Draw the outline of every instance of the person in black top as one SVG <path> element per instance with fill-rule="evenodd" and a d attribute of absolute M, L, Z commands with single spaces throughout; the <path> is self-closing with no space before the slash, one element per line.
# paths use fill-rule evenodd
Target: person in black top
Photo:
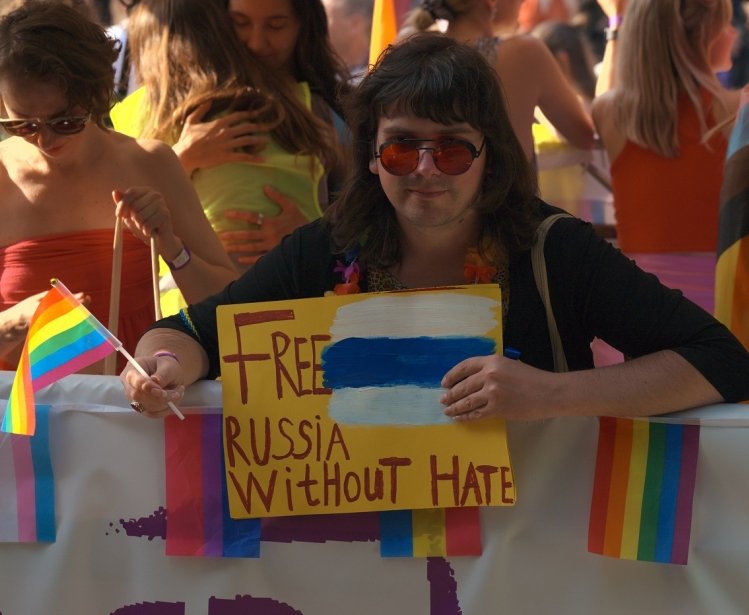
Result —
<path fill-rule="evenodd" d="M 727 329 L 676 291 L 664 287 L 595 233 L 590 225 L 572 217 L 560 219 L 551 229 L 544 246 L 551 303 L 570 372 L 556 374 L 544 306 L 534 281 L 530 253 L 540 222 L 558 210 L 537 199 L 533 172 L 514 133 L 494 74 L 474 49 L 437 34 L 422 34 L 391 48 L 346 100 L 346 115 L 354 140 L 353 166 L 339 198 L 320 220 L 297 230 L 224 291 L 157 324 L 142 337 L 135 354 L 150 379 L 128 366 L 121 375 L 126 394 L 136 409 L 150 416 L 163 416 L 168 401 L 179 401 L 186 385 L 220 373 L 215 314 L 217 305 L 321 296 L 330 290 L 342 292 L 464 285 L 466 271 L 482 271 L 503 290 L 503 342 L 521 351 L 520 362 L 496 355 L 469 358 L 449 370 L 444 378 L 443 412 L 459 421 L 495 416 L 526 420 L 568 415 L 644 416 L 726 401 L 749 399 L 749 356 Z M 632 358 L 624 364 L 595 369 L 589 345 L 596 335 Z"/>

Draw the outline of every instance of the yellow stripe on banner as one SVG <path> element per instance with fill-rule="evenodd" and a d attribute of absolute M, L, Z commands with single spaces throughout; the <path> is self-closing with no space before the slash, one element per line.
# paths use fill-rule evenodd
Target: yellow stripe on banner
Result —
<path fill-rule="evenodd" d="M 394 42 L 397 36 L 397 28 L 396 13 L 394 3 L 395 0 L 374 0 L 370 44 L 369 63 L 374 64 L 377 60 L 380 54 L 386 49 L 388 45 Z"/>
<path fill-rule="evenodd" d="M 412 511 L 413 557 L 423 557 L 446 556 L 445 520 L 444 509 L 421 509 Z"/>
<path fill-rule="evenodd" d="M 647 463 L 649 440 L 649 420 L 633 420 L 632 449 L 630 460 L 629 479 L 624 516 L 620 557 L 624 559 L 637 560 L 642 506 Z"/>
<path fill-rule="evenodd" d="M 730 329 L 731 325 L 733 304 L 733 298 L 736 281 L 735 279 L 741 245 L 742 241 L 737 241 L 721 254 L 716 265 L 715 288 L 715 317 Z"/>
<path fill-rule="evenodd" d="M 62 332 L 72 328 L 88 318 L 87 312 L 81 309 L 76 308 L 51 321 L 35 332 L 33 336 L 29 339 L 28 348 L 29 354 L 35 350 L 38 346 Z"/>

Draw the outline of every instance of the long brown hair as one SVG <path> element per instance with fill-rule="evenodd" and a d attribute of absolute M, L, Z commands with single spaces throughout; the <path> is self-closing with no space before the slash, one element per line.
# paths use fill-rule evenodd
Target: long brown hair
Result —
<path fill-rule="evenodd" d="M 494 256 L 499 243 L 511 255 L 530 247 L 537 220 L 537 207 L 535 175 L 511 126 L 505 103 L 494 71 L 476 50 L 440 34 L 416 34 L 387 50 L 380 58 L 374 68 L 344 101 L 347 120 L 352 132 L 353 166 L 340 196 L 324 214 L 331 223 L 334 248 L 344 253 L 360 243 L 362 261 L 386 267 L 399 262 L 401 255 L 397 222 L 393 208 L 383 190 L 378 177 L 369 170 L 379 119 L 408 113 L 443 124 L 467 123 L 485 136 L 486 165 L 484 179 L 473 208 L 480 214 L 481 235 L 478 248 L 485 255 Z"/>
<path fill-rule="evenodd" d="M 680 95 L 686 94 L 696 111 L 704 139 L 712 132 L 710 110 L 705 108 L 702 92 L 711 93 L 715 105 L 721 105 L 722 86 L 709 65 L 708 57 L 710 45 L 731 19 L 731 0 L 633 0 L 627 6 L 627 16 L 622 25 L 616 62 L 617 83 L 613 94 L 615 122 L 624 135 L 628 139 L 665 157 L 678 157 L 678 108 Z"/>
<path fill-rule="evenodd" d="M 70 106 L 81 106 L 89 113 L 97 126 L 104 127 L 104 121 L 114 103 L 113 84 L 114 76 L 113 63 L 117 57 L 118 43 L 109 38 L 101 26 L 89 20 L 77 10 L 62 3 L 31 0 L 0 19 L 0 76 L 21 76 L 57 85 L 63 92 Z"/>
<path fill-rule="evenodd" d="M 341 59 L 334 51 L 330 43 L 327 16 L 322 0 L 291 0 L 292 8 L 300 23 L 300 29 L 294 52 L 294 63 L 298 73 L 295 77 L 308 83 L 312 91 L 322 97 L 335 112 L 342 116 L 341 99 L 349 90 L 350 73 Z"/>
<path fill-rule="evenodd" d="M 257 97 L 267 99 L 267 110 L 262 120 L 277 122 L 271 134 L 287 151 L 318 155 L 327 167 L 336 157 L 330 127 L 307 110 L 298 98 L 292 81 L 273 74 L 255 60 L 236 36 L 223 0 L 143 0 L 133 9 L 128 26 L 134 67 L 141 82 L 146 88 L 151 112 L 141 136 L 173 141 L 177 139 L 187 115 L 202 102 L 213 99 L 229 99 L 250 89 Z"/>

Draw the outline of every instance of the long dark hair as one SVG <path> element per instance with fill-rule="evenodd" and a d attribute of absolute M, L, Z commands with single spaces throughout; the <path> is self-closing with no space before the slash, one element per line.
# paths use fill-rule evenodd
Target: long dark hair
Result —
<path fill-rule="evenodd" d="M 298 74 L 294 77 L 308 83 L 312 92 L 321 96 L 336 113 L 342 115 L 340 98 L 349 91 L 350 73 L 341 59 L 333 50 L 330 42 L 327 17 L 322 0 L 291 0 L 293 10 L 300 22 L 300 30 L 294 52 L 294 61 Z"/>
<path fill-rule="evenodd" d="M 495 72 L 476 50 L 440 34 L 416 34 L 386 51 L 373 69 L 343 102 L 346 118 L 352 132 L 353 152 L 353 168 L 339 198 L 325 213 L 331 224 L 334 247 L 342 252 L 362 243 L 361 259 L 383 267 L 399 262 L 401 255 L 395 213 L 382 188 L 378 176 L 369 171 L 379 119 L 407 113 L 442 124 L 467 123 L 484 135 L 487 160 L 484 179 L 474 207 L 481 217 L 481 234 L 478 249 L 493 256 L 498 242 L 511 254 L 530 247 L 536 224 L 536 186 L 535 175 L 513 131 Z"/>
<path fill-rule="evenodd" d="M 336 151 L 330 144 L 333 140 L 332 129 L 308 111 L 298 99 L 292 79 L 275 76 L 252 55 L 235 35 L 224 0 L 141 0 L 132 12 L 129 22 L 130 40 L 133 65 L 148 94 L 151 111 L 141 136 L 169 141 L 177 139 L 188 114 L 201 103 L 210 100 L 217 101 L 212 111 L 233 107 L 248 97 L 267 111 L 258 120 L 275 123 L 272 135 L 286 151 L 318 155 L 326 164 L 336 161 Z"/>

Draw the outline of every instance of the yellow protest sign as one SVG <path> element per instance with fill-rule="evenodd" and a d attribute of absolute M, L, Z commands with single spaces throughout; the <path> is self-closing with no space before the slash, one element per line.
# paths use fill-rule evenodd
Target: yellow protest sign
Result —
<path fill-rule="evenodd" d="M 237 518 L 448 507 L 512 505 L 516 499 L 503 419 L 456 423 L 442 413 L 440 380 L 446 371 L 465 358 L 495 353 L 501 346 L 501 306 L 498 286 L 486 284 L 446 289 L 342 296 L 224 306 L 219 308 L 218 321 L 224 401 L 224 446 L 231 516 Z"/>

